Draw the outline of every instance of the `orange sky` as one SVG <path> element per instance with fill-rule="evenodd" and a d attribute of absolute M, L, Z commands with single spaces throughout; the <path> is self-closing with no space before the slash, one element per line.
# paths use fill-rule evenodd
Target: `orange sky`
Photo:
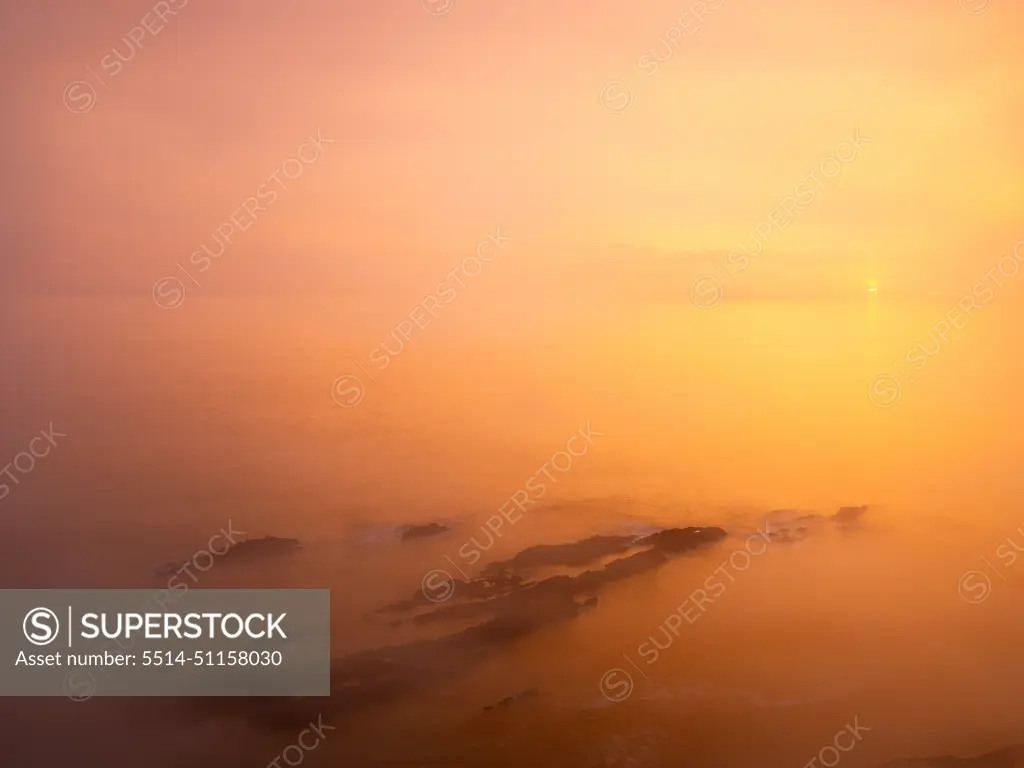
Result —
<path fill-rule="evenodd" d="M 358 294 L 373 286 L 387 293 L 423 284 L 498 225 L 520 241 L 516 264 L 631 288 L 641 298 L 678 279 L 682 301 L 708 250 L 724 254 L 749 241 L 750 232 L 855 129 L 875 141 L 831 180 L 737 283 L 738 298 L 830 299 L 875 280 L 890 294 L 915 298 L 959 293 L 1024 234 L 1019 185 L 1024 156 L 1019 139 L 1024 111 L 1019 33 L 1024 7 L 998 0 L 980 14 L 967 13 L 955 0 L 903 3 L 728 0 L 685 33 L 655 73 L 639 67 L 640 58 L 668 54 L 663 41 L 692 4 L 654 0 L 639 3 L 457 0 L 444 15 L 431 15 L 418 0 L 187 3 L 155 33 L 141 32 L 135 54 L 112 75 L 111 50 L 130 51 L 125 39 L 154 6 L 146 2 L 69 3 L 47 0 L 4 10 L 3 44 L 7 144 L 2 236 L 5 287 L 19 291 L 148 294 L 155 279 L 175 271 L 318 127 L 332 143 L 208 272 L 202 290 L 208 294 L 282 290 Z M 601 106 L 602 88 L 620 80 L 633 92 L 629 109 L 615 114 Z M 66 86 L 81 79 L 96 89 L 95 105 L 81 113 L 82 86 L 63 101 Z"/>
<path fill-rule="evenodd" d="M 669 669 L 690 687 L 697 666 L 727 681 L 788 679 L 815 649 L 826 666 L 845 664 L 868 630 L 883 654 L 871 677 L 911 692 L 882 702 L 950 754 L 955 718 L 1015 732 L 1018 582 L 1000 586 L 1012 633 L 991 631 L 1002 612 L 961 631 L 955 580 L 1020 527 L 1024 290 L 1024 2 L 1016 0 L 111 0 L 0 0 L 0 465 L 12 460 L 47 423 L 70 437 L 2 502 L 3 519 L 27 534 L 1 538 L 18 581 L 148 569 L 172 546 L 235 515 L 251 532 L 299 537 L 314 558 L 304 578 L 327 579 L 361 601 L 379 588 L 408 596 L 423 576 L 414 557 L 393 570 L 360 536 L 354 561 L 333 546 L 367 525 L 488 518 L 584 423 L 602 435 L 545 500 L 571 502 L 504 539 L 507 552 L 609 532 L 599 511 L 609 499 L 664 504 L 666 525 L 729 524 L 735 514 L 781 508 L 830 513 L 842 506 L 869 504 L 874 536 L 790 553 L 727 596 L 734 607 L 706 620 Z M 707 572 L 700 566 L 625 586 L 605 624 L 571 624 L 565 643 L 540 634 L 539 649 L 610 646 L 585 682 L 595 698 L 600 670 L 659 624 L 638 614 Z M 494 232 L 511 241 L 422 325 L 446 278 Z M 570 668 L 560 650 L 545 690 Z M 980 681 L 967 692 L 935 668 Z"/>

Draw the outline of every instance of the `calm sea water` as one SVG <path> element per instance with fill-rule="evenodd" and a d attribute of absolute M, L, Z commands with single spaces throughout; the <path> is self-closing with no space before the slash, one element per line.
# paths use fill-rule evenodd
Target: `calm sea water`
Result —
<path fill-rule="evenodd" d="M 874 729 L 844 761 L 866 765 L 901 756 L 980 752 L 1017 740 L 1021 576 L 993 553 L 1009 538 L 1024 547 L 1017 443 L 1020 329 L 1010 308 L 994 307 L 941 346 L 929 335 L 943 308 L 865 305 L 617 309 L 552 314 L 538 306 L 472 323 L 473 304 L 413 337 L 382 371 L 368 357 L 394 327 L 394 317 L 353 314 L 324 302 L 202 301 L 163 313 L 148 302 L 72 299 L 14 303 L 3 307 L 0 456 L 6 463 L 49 425 L 65 436 L 0 501 L 0 574 L 6 587 L 159 587 L 159 566 L 191 555 L 228 523 L 250 535 L 294 536 L 306 544 L 301 555 L 267 564 L 213 567 L 198 587 L 331 587 L 334 655 L 444 634 L 460 627 L 396 627 L 368 613 L 414 593 L 431 569 L 478 569 L 529 546 L 684 525 L 720 525 L 737 534 L 718 547 L 602 590 L 597 607 L 570 622 L 554 624 L 416 694 L 346 717 L 315 758 L 327 766 L 392 761 L 421 765 L 523 762 L 647 766 L 690 757 L 704 764 L 804 764 L 855 716 Z M 267 765 L 289 741 L 236 721 L 196 719 L 172 703 L 93 699 L 5 703 L 4 749 L 16 765 L 108 765 L 122 758 L 159 766 Z M 663 623 L 773 508 L 833 514 L 840 505 L 873 505 L 856 534 L 830 528 L 756 558 L 694 622 L 669 638 Z M 470 564 L 458 552 L 514 493 L 589 423 L 593 444 L 550 484 L 544 499 Z M 992 597 L 975 605 L 958 594 L 958 580 L 971 568 L 991 573 Z M 397 525 L 440 520 L 452 529 L 436 539 L 400 544 Z M 611 702 L 600 682 L 616 668 L 632 676 L 629 697 Z M 359 404 L 338 406 L 335 381 L 355 375 L 364 389 Z M 898 382 L 899 401 L 872 403 L 872 383 L 881 375 Z M 537 698 L 484 716 L 482 707 L 529 688 Z M 907 367 L 904 354 L 922 344 L 935 351 L 919 371 Z M 649 666 L 638 649 L 656 639 L 668 645 Z"/>

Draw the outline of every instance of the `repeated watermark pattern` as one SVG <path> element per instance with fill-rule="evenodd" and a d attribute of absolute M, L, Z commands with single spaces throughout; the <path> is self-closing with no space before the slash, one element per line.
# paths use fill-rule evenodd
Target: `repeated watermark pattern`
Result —
<path fill-rule="evenodd" d="M 648 76 L 653 76 L 662 64 L 668 61 L 680 47 L 680 41 L 685 33 L 691 36 L 700 31 L 707 16 L 721 9 L 727 0 L 695 0 L 672 26 L 667 29 L 659 39 L 657 45 L 652 47 L 637 59 L 637 67 Z M 601 91 L 600 102 L 612 114 L 623 114 L 633 104 L 633 90 L 624 80 L 616 79 L 605 84 Z"/>
<path fill-rule="evenodd" d="M 976 569 L 964 571 L 958 580 L 958 593 L 963 600 L 971 604 L 978 604 L 988 599 L 992 591 L 992 582 L 987 572 Z M 995 554 L 1004 564 L 1003 570 L 1007 569 L 1015 563 L 1018 553 L 1024 552 L 1024 546 L 1018 545 L 1012 538 L 1007 537 L 1003 543 L 996 547 Z M 981 555 L 981 559 L 990 571 L 1003 581 L 1007 581 L 1007 577 L 985 557 Z M 1016 528 L 1016 532 L 1024 537 L 1024 523 Z"/>
<path fill-rule="evenodd" d="M 843 754 L 853 750 L 863 738 L 862 732 L 870 732 L 872 728 L 859 725 L 859 714 L 854 717 L 853 723 L 846 726 L 836 733 L 831 743 L 821 748 L 816 756 L 806 763 L 804 768 L 817 768 L 818 763 L 826 768 L 832 768 L 839 763 Z"/>
<path fill-rule="evenodd" d="M 282 768 L 282 762 L 289 766 L 298 766 L 304 761 L 306 753 L 315 751 L 326 738 L 326 732 L 335 730 L 334 726 L 323 724 L 323 713 L 319 713 L 316 723 L 310 722 L 309 726 L 299 733 L 295 743 L 285 746 L 281 753 L 267 764 L 267 768 Z"/>
<path fill-rule="evenodd" d="M 960 298 L 929 330 L 927 343 L 919 342 L 905 352 L 903 360 L 917 372 L 922 370 L 927 364 L 929 359 L 938 355 L 951 341 L 950 335 L 951 331 L 962 331 L 974 316 L 974 312 L 982 309 L 993 301 L 998 291 L 1007 286 L 1005 281 L 1017 276 L 1024 261 L 1024 238 L 1015 244 L 1011 253 L 1004 256 L 964 293 Z M 891 373 L 883 373 L 873 378 L 868 387 L 868 395 L 871 402 L 880 408 L 890 408 L 896 405 L 902 397 L 903 387 L 899 378 Z M 908 382 L 914 383 L 915 379 L 894 359 L 893 364 Z"/>
<path fill-rule="evenodd" d="M 87 80 L 74 80 L 65 87 L 62 100 L 67 109 L 73 113 L 82 114 L 89 112 L 96 106 L 98 96 L 96 84 L 110 91 L 109 80 L 115 77 L 144 49 L 147 38 L 150 42 L 169 25 L 168 19 L 175 16 L 187 6 L 189 0 L 159 0 L 122 39 L 111 51 L 100 59 L 100 68 L 108 75 L 106 80 L 89 67 L 85 67 L 95 80 L 95 84 Z M 127 51 L 122 54 L 121 47 L 122 43 Z"/>
<path fill-rule="evenodd" d="M 168 579 L 167 589 L 159 594 L 168 597 L 171 592 L 187 592 L 188 586 L 183 580 L 179 579 L 183 573 L 190 579 L 193 585 L 198 583 L 199 577 L 191 572 L 193 568 L 201 573 L 209 572 L 213 567 L 217 557 L 222 557 L 239 542 L 238 536 L 245 536 L 246 532 L 233 529 L 230 518 L 226 529 L 222 529 L 212 536 L 207 543 L 207 547 L 197 550 L 190 559 L 185 561 L 177 571 Z M 223 539 L 226 544 L 220 551 L 213 543 L 219 539 Z M 206 564 L 206 568 L 200 564 L 201 556 Z M 163 604 L 158 597 L 157 602 Z M 175 584 L 175 578 L 180 580 Z M 174 599 L 181 599 L 180 595 Z"/>
<path fill-rule="evenodd" d="M 326 146 L 338 140 L 323 137 L 319 127 L 315 136 L 310 136 L 307 141 L 299 145 L 295 157 L 288 158 L 255 190 L 255 194 L 246 198 L 211 235 L 212 247 L 204 243 L 190 254 L 189 263 L 202 273 L 210 269 L 215 259 L 220 258 L 232 244 L 232 237 L 248 230 L 260 218 L 256 213 L 265 211 L 277 200 L 279 192 L 288 191 L 288 184 L 281 178 L 282 174 L 288 181 L 295 181 L 303 175 L 306 166 L 314 163 L 326 150 Z M 169 310 L 178 308 L 184 303 L 186 292 L 185 284 L 177 277 L 166 276 L 157 280 L 152 289 L 153 299 L 159 308 Z M 196 288 L 201 288 L 199 281 L 180 263 L 175 264 Z M 296 170 L 296 174 L 291 174 L 289 170 Z M 311 154 L 304 152 L 308 147 Z"/>
<path fill-rule="evenodd" d="M 622 114 L 632 105 L 634 96 L 632 89 L 628 84 L 621 80 L 613 80 L 606 84 L 602 89 L 600 96 L 600 102 L 608 111 L 614 114 Z"/>
<path fill-rule="evenodd" d="M 461 277 L 473 278 L 482 273 L 485 264 L 492 263 L 512 239 L 501 234 L 500 227 L 495 227 L 495 233 L 479 242 L 474 255 L 468 256 L 455 268 L 395 326 L 389 334 L 389 340 L 383 341 L 368 353 L 368 362 L 379 372 L 387 368 L 394 359 L 403 352 L 415 329 L 426 330 L 443 309 L 451 304 L 468 285 Z M 366 393 L 366 383 L 362 377 L 349 371 L 335 379 L 332 388 L 332 397 L 336 404 L 343 408 L 354 407 L 361 403 Z M 352 360 L 353 364 L 369 379 L 379 384 L 377 379 L 360 360 Z"/>
<path fill-rule="evenodd" d="M 792 224 L 796 217 L 813 203 L 819 192 L 827 188 L 826 180 L 837 178 L 842 172 L 844 166 L 855 161 L 864 150 L 865 144 L 872 143 L 874 139 L 861 135 L 858 127 L 851 136 L 839 142 L 801 182 L 773 208 L 771 212 L 753 228 L 750 234 L 752 245 L 750 249 L 745 246 L 731 251 L 725 259 L 727 267 L 713 259 L 713 264 L 729 282 L 736 283 L 733 273 L 744 272 L 750 265 L 752 259 L 760 255 L 768 244 L 773 232 L 782 232 Z M 697 307 L 707 309 L 717 306 L 724 296 L 724 283 L 714 274 L 701 274 L 690 285 L 690 298 Z"/>
<path fill-rule="evenodd" d="M 195 586 L 199 581 L 199 575 L 192 573 L 192 567 L 201 573 L 209 572 L 213 568 L 217 557 L 222 557 L 241 540 L 236 537 L 246 535 L 246 531 L 234 530 L 233 521 L 229 519 L 227 526 L 211 536 L 205 548 L 200 548 L 188 559 L 168 578 L 165 589 L 156 590 L 149 601 L 144 604 L 143 608 L 153 605 L 158 606 L 162 612 L 168 612 L 168 605 L 180 600 L 189 589 L 189 584 L 179 578 L 184 572 Z M 88 700 L 94 696 L 97 690 L 99 681 L 91 671 L 77 670 L 67 674 L 64 683 L 64 692 L 71 700 L 79 702 Z M 127 638 L 124 642 L 118 637 L 115 641 L 122 650 L 129 650 L 134 644 L 134 640 Z M 103 674 L 109 675 L 108 669 L 113 669 L 117 667 L 103 667 Z M 214 545 L 221 538 L 224 542 L 223 548 Z M 200 564 L 201 559 L 207 566 Z"/>
<path fill-rule="evenodd" d="M 636 652 L 647 667 L 656 664 L 662 652 L 669 649 L 679 637 L 684 620 L 691 626 L 707 611 L 707 607 L 719 599 L 727 591 L 727 583 L 721 579 L 728 578 L 728 584 L 735 583 L 736 577 L 732 574 L 745 572 L 750 566 L 754 558 L 763 555 L 773 541 L 767 520 L 764 531 L 759 529 L 748 537 L 743 547 L 732 552 L 703 582 L 702 586 L 693 590 L 657 627 L 658 633 L 650 635 L 636 647 Z M 633 677 L 626 669 L 617 667 L 605 671 L 599 682 L 599 687 L 605 698 L 612 702 L 621 702 L 632 694 L 634 683 Z M 650 679 L 646 672 L 626 652 L 622 656 L 644 679 Z M 751 542 L 760 542 L 760 547 L 751 548 Z"/>
<path fill-rule="evenodd" d="M 973 15 L 978 15 L 985 12 L 991 6 L 991 0 L 959 0 L 959 4 L 962 10 Z"/>
<path fill-rule="evenodd" d="M 455 0 L 421 0 L 423 7 L 427 13 L 436 16 L 445 15 L 451 11 L 455 3 Z"/>
<path fill-rule="evenodd" d="M 507 523 L 510 528 L 522 520 L 524 511 L 546 495 L 549 486 L 540 478 L 545 477 L 551 483 L 556 484 L 558 480 L 551 470 L 563 475 L 571 471 L 576 460 L 586 455 L 595 438 L 606 434 L 594 430 L 588 420 L 586 425 L 569 437 L 565 444 L 565 450 L 556 451 L 525 482 L 522 487 L 514 492 L 480 528 L 481 542 L 475 535 L 458 549 L 458 555 L 467 567 L 474 565 L 481 559 L 483 552 L 489 551 L 504 534 L 500 531 Z M 455 592 L 455 579 L 449 571 L 442 569 L 433 569 L 425 574 L 421 582 L 422 593 L 430 602 L 439 603 L 449 600 Z M 445 554 L 446 560 L 468 581 L 468 576 L 455 560 Z M 578 453 L 573 446 L 581 448 Z M 486 544 L 482 541 L 486 535 Z"/>
<path fill-rule="evenodd" d="M 706 16 L 715 13 L 725 5 L 726 0 L 696 0 L 658 41 L 657 49 L 653 46 L 643 55 L 638 58 L 638 68 L 649 76 L 653 76 L 658 71 L 660 64 L 667 62 L 679 48 L 683 32 L 691 36 L 697 34 L 703 26 Z"/>
<path fill-rule="evenodd" d="M 57 444 L 57 438 L 68 437 L 65 433 L 56 432 L 51 421 L 49 427 L 30 439 L 27 446 L 28 450 L 17 453 L 12 460 L 0 470 L 0 500 L 6 498 L 11 492 L 11 482 L 15 486 L 20 485 L 23 478 L 34 471 L 37 461 L 46 458 Z M 5 476 L 10 483 L 2 481 Z"/>

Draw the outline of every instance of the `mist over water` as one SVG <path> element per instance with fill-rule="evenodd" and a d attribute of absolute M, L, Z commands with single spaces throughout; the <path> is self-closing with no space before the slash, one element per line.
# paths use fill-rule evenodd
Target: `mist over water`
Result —
<path fill-rule="evenodd" d="M 856 306 L 817 311 L 814 329 L 793 309 L 757 309 L 761 334 L 804 334 L 788 351 L 760 357 L 740 317 L 710 325 L 702 314 L 635 316 L 630 334 L 652 343 L 626 345 L 623 326 L 583 332 L 566 323 L 534 342 L 441 334 L 405 351 L 356 408 L 339 408 L 331 386 L 371 332 L 327 329 L 325 308 L 267 307 L 229 301 L 195 305 L 195 313 L 154 317 L 135 304 L 75 300 L 10 306 L 4 353 L 19 375 L 5 378 L 4 455 L 12 457 L 50 423 L 63 437 L 4 500 L 0 560 L 4 587 L 165 587 L 162 567 L 186 560 L 224 529 L 300 539 L 301 552 L 253 562 L 214 562 L 190 588 L 329 587 L 332 591 L 332 652 L 335 658 L 465 632 L 477 619 L 418 622 L 380 609 L 421 594 L 431 571 L 464 580 L 537 544 L 571 544 L 595 535 L 641 537 L 667 528 L 722 527 L 726 538 L 592 590 L 597 604 L 491 648 L 402 693 L 326 716 L 333 727 L 316 758 L 327 764 L 520 764 L 527 761 L 639 766 L 692 759 L 706 765 L 804 765 L 856 718 L 866 730 L 842 760 L 859 765 L 940 754 L 975 755 L 1022 741 L 1019 722 L 1024 534 L 1013 457 L 1001 453 L 1012 427 L 997 427 L 1004 378 L 995 374 L 951 411 L 934 408 L 971 355 L 937 360 L 930 385 L 907 386 L 900 408 L 881 411 L 864 394 L 877 366 L 870 320 Z M 17 765 L 104 765 L 124 753 L 155 766 L 266 765 L 295 734 L 256 723 L 227 699 L 199 708 L 185 701 L 97 699 L 5 702 L 5 750 Z M 831 364 L 809 337 L 844 338 L 864 353 Z M 536 580 L 606 568 L 616 555 L 532 571 Z M 582 429 L 593 434 L 584 452 L 554 470 L 549 462 Z M 441 535 L 401 541 L 401 526 L 433 522 L 448 527 Z M 832 518 L 840 507 L 865 504 L 869 509 L 847 526 Z M 709 353 L 727 336 L 738 349 L 734 366 Z M 518 514 L 507 514 L 515 493 L 530 501 Z M 455 597 L 422 604 L 440 610 L 461 600 Z"/>
<path fill-rule="evenodd" d="M 1020 768 L 1024 763 L 1020 694 L 1024 535 L 1020 381 L 1024 381 L 1023 3 L 1006 0 L 872 4 L 854 0 L 643 0 L 639 2 L 408 0 L 0 2 L 0 588 L 152 588 L 155 604 L 167 589 L 310 588 L 331 590 L 330 697 L 102 697 L 110 679 L 68 681 L 68 697 L 0 700 L 0 768 L 363 768 L 575 768 Z"/>

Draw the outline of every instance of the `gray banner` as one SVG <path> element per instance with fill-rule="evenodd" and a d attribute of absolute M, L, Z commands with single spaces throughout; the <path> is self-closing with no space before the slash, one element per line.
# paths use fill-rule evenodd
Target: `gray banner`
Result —
<path fill-rule="evenodd" d="M 80 701 L 95 696 L 330 696 L 330 590 L 220 590 L 182 589 L 169 604 L 156 602 L 153 590 L 0 590 L 0 696 L 66 696 Z"/>

